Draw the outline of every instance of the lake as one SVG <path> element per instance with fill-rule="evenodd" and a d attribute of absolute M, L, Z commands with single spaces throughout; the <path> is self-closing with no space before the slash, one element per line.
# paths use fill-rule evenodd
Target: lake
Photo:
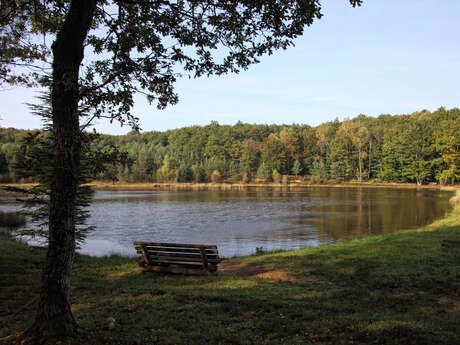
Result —
<path fill-rule="evenodd" d="M 371 234 L 383 234 L 422 226 L 442 217 L 452 209 L 449 200 L 454 193 L 430 189 L 312 187 L 298 190 L 264 189 L 252 189 L 224 191 L 215 190 L 199 191 L 97 191 L 91 209 L 89 224 L 97 226 L 96 230 L 89 235 L 80 252 L 93 255 L 121 254 L 126 255 L 136 255 L 131 242 L 136 241 L 170 242 L 208 244 L 217 244 L 222 256 L 227 257 L 253 254 L 258 247 L 263 250 L 294 249 L 323 245 Z M 3 204 L 2 209 L 16 209 L 17 205 Z"/>

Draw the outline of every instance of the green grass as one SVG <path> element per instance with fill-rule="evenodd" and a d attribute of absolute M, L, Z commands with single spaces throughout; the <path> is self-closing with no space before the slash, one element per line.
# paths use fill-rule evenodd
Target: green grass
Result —
<path fill-rule="evenodd" d="M 277 279 L 265 279 L 249 274 L 222 275 L 202 277 L 140 274 L 135 260 L 116 256 L 101 258 L 77 256 L 72 279 L 72 302 L 74 315 L 86 334 L 71 344 L 318 344 L 460 344 L 460 205 L 457 204 L 449 216 L 423 229 L 382 236 L 372 236 L 324 247 L 266 254 L 227 260 L 231 264 L 254 267 Z M 39 288 L 40 272 L 44 254 L 43 249 L 33 248 L 11 240 L 6 234 L 0 234 L 0 336 L 5 344 L 13 341 L 14 335 L 22 332 L 32 323 Z M 116 319 L 116 327 L 112 330 L 106 329 L 108 316 Z"/>

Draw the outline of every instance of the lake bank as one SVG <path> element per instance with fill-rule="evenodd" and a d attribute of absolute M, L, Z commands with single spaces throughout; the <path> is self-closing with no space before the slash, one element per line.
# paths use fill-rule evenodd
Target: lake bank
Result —
<path fill-rule="evenodd" d="M 216 183 L 208 182 L 204 183 L 182 182 L 167 182 L 161 183 L 157 182 L 145 183 L 119 183 L 97 181 L 87 184 L 96 190 L 124 190 L 128 191 L 145 190 L 181 190 L 185 191 L 190 190 L 228 190 L 249 189 L 254 188 L 261 189 L 265 188 L 270 189 L 304 189 L 313 187 L 318 188 L 394 188 L 417 189 L 432 189 L 455 188 L 455 186 L 445 186 L 434 184 L 420 186 L 414 183 L 392 183 L 370 182 L 364 182 L 352 181 L 340 183 L 333 183 L 315 184 L 302 181 L 292 181 L 287 184 L 276 183 L 272 182 L 260 183 Z M 3 183 L 0 187 L 4 187 L 31 188 L 34 184 Z M 0 188 L 0 196 L 5 195 L 11 195 L 15 193 L 6 191 Z"/>
<path fill-rule="evenodd" d="M 426 185 L 420 186 L 410 183 L 394 183 L 360 182 L 354 182 L 315 184 L 303 182 L 290 182 L 289 184 L 273 183 L 268 182 L 264 183 L 184 183 L 118 183 L 95 182 L 88 184 L 95 189 L 110 190 L 221 190 L 244 189 L 256 188 L 261 189 L 265 188 L 270 189 L 302 189 L 314 187 L 324 187 L 347 188 L 351 187 L 376 188 L 419 188 L 438 189 L 443 187 L 436 185 Z"/>
<path fill-rule="evenodd" d="M 458 325 L 460 321 L 460 282 L 459 271 L 460 249 L 460 192 L 457 188 L 453 210 L 444 218 L 422 228 L 388 235 L 371 236 L 322 247 L 244 257 L 223 261 L 220 275 L 207 277 L 171 276 L 139 273 L 136 260 L 116 256 L 97 258 L 82 255 L 77 257 L 72 278 L 72 306 L 75 317 L 87 333 L 71 344 L 257 344 L 261 343 L 282 344 L 447 344 L 460 344 Z M 0 336 L 5 344 L 11 344 L 15 338 L 10 336 L 21 332 L 32 322 L 39 288 L 40 267 L 44 257 L 44 249 L 25 246 L 0 234 L 1 310 L 7 311 L 0 314 Z M 107 317 L 116 318 L 116 327 L 112 330 L 105 329 Z"/>

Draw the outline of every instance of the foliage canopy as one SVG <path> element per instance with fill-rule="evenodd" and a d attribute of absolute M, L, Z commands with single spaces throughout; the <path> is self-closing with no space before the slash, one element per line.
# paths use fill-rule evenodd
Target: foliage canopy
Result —
<path fill-rule="evenodd" d="M 95 1 L 96 6 L 89 34 L 85 42 L 87 57 L 83 63 L 79 80 L 79 103 L 86 105 L 86 121 L 82 122 L 83 129 L 95 118 L 107 117 L 137 127 L 137 119 L 132 112 L 134 93 L 142 93 L 160 109 L 178 102 L 178 96 L 174 89 L 174 82 L 181 76 L 195 77 L 217 75 L 244 70 L 254 63 L 264 54 L 272 54 L 274 50 L 286 48 L 294 44 L 293 40 L 303 33 L 304 29 L 322 16 L 319 0 L 241 1 L 201 0 L 184 1 L 146 0 Z M 71 1 L 31 0 L 7 0 L 0 3 L 0 81 L 4 83 L 32 85 L 50 85 L 52 47 L 50 43 L 61 29 L 70 9 Z M 361 0 L 349 0 L 353 6 L 361 5 Z"/>

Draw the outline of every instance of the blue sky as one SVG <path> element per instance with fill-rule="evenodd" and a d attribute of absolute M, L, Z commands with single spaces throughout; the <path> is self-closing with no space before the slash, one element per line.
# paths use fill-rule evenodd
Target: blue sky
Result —
<path fill-rule="evenodd" d="M 149 105 L 144 96 L 136 97 L 135 112 L 140 118 L 141 128 L 145 131 L 171 129 L 194 125 L 205 125 L 214 119 L 222 124 L 234 124 L 239 120 L 250 123 L 305 124 L 313 126 L 336 118 L 353 117 L 361 113 L 372 116 L 383 114 L 401 114 L 426 109 L 433 111 L 442 106 L 449 108 L 460 106 L 460 46 L 458 36 L 460 32 L 460 0 L 365 0 L 362 7 L 352 9 L 347 0 L 322 0 L 324 17 L 305 30 L 305 35 L 296 40 L 296 46 L 263 58 L 260 63 L 237 75 L 197 79 L 182 79 L 175 85 L 180 97 L 179 104 L 160 111 Z M 29 113 L 24 103 L 33 101 L 35 90 L 21 89 L 1 90 L 0 127 L 40 128 L 40 120 Z M 100 120 L 95 127 L 101 133 L 123 134 L 129 131 L 130 127 L 121 127 L 117 124 L 110 125 L 107 120 Z"/>

